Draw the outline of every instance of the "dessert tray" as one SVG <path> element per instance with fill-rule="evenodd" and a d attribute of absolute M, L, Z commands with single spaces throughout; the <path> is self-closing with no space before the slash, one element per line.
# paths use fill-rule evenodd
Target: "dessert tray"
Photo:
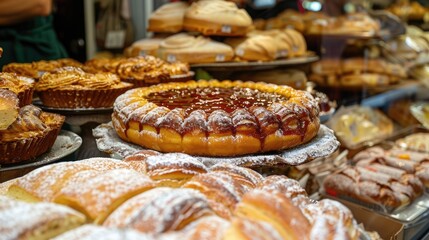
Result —
<path fill-rule="evenodd" d="M 76 109 L 70 108 L 58 108 L 45 106 L 39 99 L 37 99 L 33 101 L 34 105 L 39 107 L 43 110 L 49 112 L 58 113 L 64 115 L 84 115 L 93 114 L 112 113 L 113 111 L 113 107 L 103 108 L 74 108 Z"/>
<path fill-rule="evenodd" d="M 15 164 L 11 164 L 0 166 L 0 173 L 2 172 L 21 169 L 39 166 L 44 165 L 51 163 L 71 154 L 77 150 L 81 146 L 82 142 L 81 137 L 74 133 L 66 130 L 61 130 L 54 144 L 49 151 L 41 155 L 34 160 L 22 163 Z"/>
<path fill-rule="evenodd" d="M 307 56 L 298 57 L 287 59 L 282 59 L 271 61 L 262 62 L 264 61 L 245 62 L 227 62 L 207 63 L 191 64 L 191 68 L 203 68 L 208 70 L 217 71 L 240 70 L 248 70 L 246 69 L 258 70 L 269 69 L 281 66 L 304 64 L 315 62 L 319 60 L 319 57 L 310 52 L 309 52 Z"/>
<path fill-rule="evenodd" d="M 339 144 L 332 130 L 322 124 L 317 135 L 317 136 L 309 142 L 300 146 L 280 152 L 269 153 L 265 153 L 254 155 L 249 155 L 233 157 L 208 157 L 194 156 L 201 162 L 208 167 L 212 166 L 218 163 L 228 163 L 239 166 L 251 167 L 264 166 L 289 165 L 293 166 L 302 164 L 313 160 L 319 158 L 328 156 L 337 150 Z M 98 149 L 103 152 L 110 154 L 111 157 L 121 159 L 145 148 L 131 143 L 126 142 L 119 138 L 114 129 L 111 122 L 108 123 L 100 125 L 93 130 L 93 136 L 95 137 Z"/>

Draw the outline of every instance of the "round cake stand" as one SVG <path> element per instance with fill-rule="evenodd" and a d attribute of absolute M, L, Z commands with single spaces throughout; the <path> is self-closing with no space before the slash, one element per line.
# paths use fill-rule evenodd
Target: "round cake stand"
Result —
<path fill-rule="evenodd" d="M 306 163 L 315 159 L 326 157 L 330 155 L 336 151 L 340 144 L 337 140 L 332 130 L 322 124 L 317 135 L 317 136 L 309 142 L 294 148 L 279 152 L 268 153 L 233 157 L 208 157 L 194 156 L 205 165 L 209 167 L 219 163 L 228 163 L 239 166 L 251 167 L 285 165 L 294 166 Z M 110 121 L 109 123 L 100 125 L 93 129 L 93 135 L 96 140 L 97 146 L 100 151 L 107 153 L 112 157 L 120 159 L 146 148 L 130 143 L 126 142 L 119 138 Z"/>

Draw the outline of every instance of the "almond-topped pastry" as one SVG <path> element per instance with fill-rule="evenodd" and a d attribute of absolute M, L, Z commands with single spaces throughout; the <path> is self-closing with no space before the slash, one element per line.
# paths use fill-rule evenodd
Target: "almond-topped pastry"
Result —
<path fill-rule="evenodd" d="M 232 156 L 255 153 L 281 150 L 293 147 L 309 141 L 317 134 L 320 124 L 318 116 L 319 112 L 317 103 L 309 93 L 284 86 L 260 83 L 233 81 L 212 81 L 191 81 L 184 83 L 175 83 L 161 84 L 149 87 L 130 90 L 116 99 L 112 119 L 114 127 L 120 138 L 154 150 L 165 152 L 182 152 L 195 155 L 214 156 Z"/>
<path fill-rule="evenodd" d="M 14 73 L 1 72 L 0 75 L 0 88 L 2 89 L 6 89 L 11 91 L 17 95 L 19 99 L 19 106 L 21 107 L 26 105 L 31 104 L 34 90 L 33 88 L 34 86 L 34 79 L 26 77 L 20 76 Z"/>
<path fill-rule="evenodd" d="M 27 105 L 19 109 L 19 114 L 15 121 L 5 130 L 0 130 L 0 164 L 5 164 L 16 163 L 32 159 L 46 152 L 54 143 L 64 121 L 64 117 L 60 115 L 51 113 L 44 112 L 39 108 L 32 105 Z"/>
<path fill-rule="evenodd" d="M 122 82 L 115 74 L 107 73 L 99 73 L 93 74 L 85 72 L 79 68 L 68 67 L 58 69 L 54 72 L 44 74 L 36 85 L 36 89 L 42 102 L 46 106 L 60 108 L 94 108 L 111 107 L 116 97 L 128 90 L 133 86 L 131 83 Z"/>
<path fill-rule="evenodd" d="M 184 19 L 184 29 L 191 31 L 195 31 L 200 32 L 206 35 L 235 36 L 242 36 L 246 34 L 252 25 L 252 19 L 244 9 L 239 9 L 235 3 L 227 1 L 216 1 L 202 0 L 204 1 L 193 2 L 191 6 L 186 11 Z"/>

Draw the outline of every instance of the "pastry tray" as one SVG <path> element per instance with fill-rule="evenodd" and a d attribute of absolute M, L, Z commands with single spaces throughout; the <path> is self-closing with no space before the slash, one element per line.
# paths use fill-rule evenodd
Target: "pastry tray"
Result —
<path fill-rule="evenodd" d="M 52 163 L 73 153 L 81 146 L 82 142 L 82 138 L 76 134 L 72 132 L 64 130 L 61 130 L 54 143 L 50 150 L 31 161 L 27 161 L 22 163 L 3 165 L 0 166 L 0 182 L 11 178 L 16 177 L 20 172 L 24 172 L 24 174 L 26 170 L 31 170 L 37 167 L 51 163 Z M 8 176 L 8 175 L 16 175 L 10 178 Z"/>
<path fill-rule="evenodd" d="M 62 108 L 50 107 L 43 105 L 39 98 L 33 101 L 34 105 L 41 108 L 43 110 L 47 112 L 51 112 L 60 114 L 65 115 L 80 115 L 97 114 L 112 113 L 113 111 L 113 107 L 101 108 Z"/>
<path fill-rule="evenodd" d="M 407 207 L 389 214 L 382 213 L 374 210 L 343 199 L 334 197 L 329 195 L 322 195 L 323 198 L 327 198 L 338 201 L 348 207 L 352 211 L 353 215 L 358 215 L 361 223 L 367 223 L 364 228 L 369 227 L 373 228 L 376 226 L 374 230 L 378 232 L 384 232 L 383 237 L 385 239 L 421 239 L 420 236 L 427 232 L 429 225 L 429 208 L 421 205 L 416 201 Z M 393 230 L 391 225 L 396 225 L 396 229 L 402 226 L 400 231 Z M 372 221 L 383 220 L 384 224 L 376 223 Z M 420 198 L 428 201 L 429 197 L 426 195 Z M 392 234 L 394 231 L 396 234 Z"/>
<path fill-rule="evenodd" d="M 287 59 L 280 59 L 272 61 L 260 61 L 238 62 L 225 62 L 207 63 L 191 64 L 191 68 L 203 68 L 207 70 L 216 71 L 228 71 L 235 70 L 233 71 L 244 70 L 261 70 L 275 68 L 281 66 L 290 66 L 295 65 L 312 63 L 318 61 L 319 57 L 314 55 L 314 53 L 310 52 L 306 56 Z"/>
<path fill-rule="evenodd" d="M 294 166 L 302 164 L 319 158 L 328 156 L 338 150 L 339 144 L 332 130 L 322 124 L 317 135 L 314 139 L 307 143 L 285 151 L 279 152 L 240 156 L 236 157 L 206 157 L 194 156 L 205 165 L 209 167 L 218 163 L 228 163 L 240 166 L 250 167 L 287 165 Z M 126 142 L 119 138 L 114 129 L 111 122 L 108 123 L 99 125 L 93 131 L 93 136 L 95 137 L 98 149 L 109 154 L 115 158 L 121 159 L 145 148 L 131 143 Z"/>

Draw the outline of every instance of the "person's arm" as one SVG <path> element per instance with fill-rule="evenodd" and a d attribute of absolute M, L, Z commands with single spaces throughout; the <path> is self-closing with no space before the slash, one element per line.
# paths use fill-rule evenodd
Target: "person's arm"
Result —
<path fill-rule="evenodd" d="M 18 23 L 33 17 L 38 16 L 46 16 L 50 14 L 52 10 L 52 0 L 0 0 L 0 25 L 8 25 Z"/>

